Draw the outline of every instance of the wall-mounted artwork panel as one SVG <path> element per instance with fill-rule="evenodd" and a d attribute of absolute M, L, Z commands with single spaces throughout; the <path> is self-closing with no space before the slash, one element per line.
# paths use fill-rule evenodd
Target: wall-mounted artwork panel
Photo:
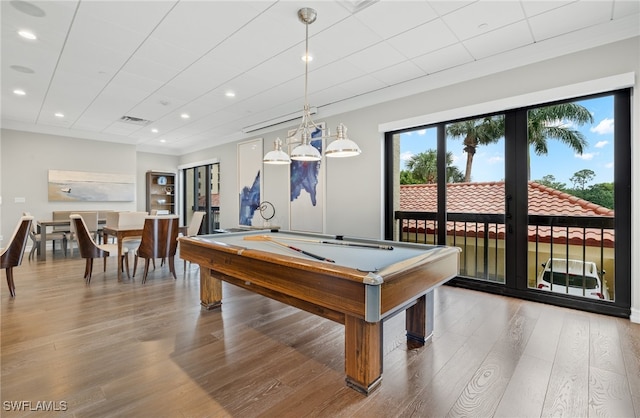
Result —
<path fill-rule="evenodd" d="M 263 142 L 261 138 L 250 141 L 239 143 L 237 147 L 238 165 L 239 214 L 239 226 L 255 226 L 260 224 L 261 220 L 259 209 L 262 196 L 262 182 L 261 177 L 263 153 Z"/>
<path fill-rule="evenodd" d="M 324 142 L 323 137 L 324 123 L 318 123 L 318 128 L 311 133 L 310 144 L 318 150 L 322 157 L 321 161 L 292 161 L 290 167 L 290 230 L 320 233 L 324 233 L 325 215 L 324 195 L 325 197 Z M 293 142 L 289 148 L 289 155 L 297 144 Z M 289 135 L 294 133 L 290 130 Z"/>
<path fill-rule="evenodd" d="M 124 174 L 89 172 L 55 170 L 48 170 L 48 201 L 91 202 L 130 202 L 135 200 L 135 175 L 129 174 Z"/>

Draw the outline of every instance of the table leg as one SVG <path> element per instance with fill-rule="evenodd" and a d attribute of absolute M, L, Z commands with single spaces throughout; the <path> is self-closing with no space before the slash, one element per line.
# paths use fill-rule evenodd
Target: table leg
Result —
<path fill-rule="evenodd" d="M 122 267 L 123 269 L 122 260 L 122 237 L 118 236 L 117 239 L 117 255 L 118 261 L 117 280 L 120 281 L 122 280 Z"/>
<path fill-rule="evenodd" d="M 40 233 L 41 239 L 39 245 L 38 256 L 38 260 L 41 261 L 46 261 L 46 252 L 47 228 L 46 226 L 42 227 L 41 225 L 40 229 Z"/>
<path fill-rule="evenodd" d="M 382 322 L 367 322 L 363 319 L 357 318 L 346 314 L 345 319 L 345 360 L 346 382 L 348 386 L 366 395 L 367 395 L 377 388 L 381 382 L 382 376 Z"/>
<path fill-rule="evenodd" d="M 406 320 L 407 340 L 422 345 L 431 340 L 434 326 L 434 293 L 433 290 L 422 296 L 417 299 L 416 303 L 406 310 Z"/>
<path fill-rule="evenodd" d="M 214 276 L 213 271 L 203 266 L 200 266 L 200 287 L 201 305 L 204 310 L 211 310 L 221 306 L 222 302 L 222 281 Z"/>

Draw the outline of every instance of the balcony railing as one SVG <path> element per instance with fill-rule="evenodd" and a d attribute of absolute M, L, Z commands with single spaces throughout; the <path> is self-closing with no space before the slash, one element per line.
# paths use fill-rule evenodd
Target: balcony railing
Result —
<path fill-rule="evenodd" d="M 580 259 L 584 261 L 593 261 L 598 265 L 601 273 L 607 272 L 610 294 L 613 289 L 615 264 L 613 258 L 614 240 L 614 217 L 580 216 L 553 216 L 529 215 L 528 231 L 529 251 L 529 264 L 528 269 L 529 285 L 534 287 L 539 266 L 552 257 Z M 504 258 L 505 214 L 464 213 L 447 213 L 447 245 L 459 246 L 462 250 L 461 259 L 461 275 L 489 281 L 504 283 Z M 396 211 L 395 218 L 398 222 L 398 240 L 437 245 L 438 228 L 435 212 Z"/>

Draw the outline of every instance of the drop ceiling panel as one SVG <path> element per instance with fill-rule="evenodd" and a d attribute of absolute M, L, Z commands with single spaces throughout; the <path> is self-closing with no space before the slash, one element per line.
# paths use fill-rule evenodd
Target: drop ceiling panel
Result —
<path fill-rule="evenodd" d="M 461 65 L 473 61 L 473 57 L 471 57 L 465 48 L 460 44 L 456 44 L 422 56 L 415 59 L 414 62 L 417 65 L 428 74 L 431 74 Z"/>
<path fill-rule="evenodd" d="M 442 17 L 448 28 L 450 28 L 458 39 L 462 41 L 475 36 L 481 35 L 487 31 L 497 29 L 524 19 L 525 17 L 520 2 L 512 1 L 479 1 L 463 8 L 458 9 Z"/>
<path fill-rule="evenodd" d="M 420 68 L 414 63 L 411 61 L 405 61 L 400 63 L 375 72 L 371 75 L 388 85 L 394 85 L 405 81 L 414 79 L 426 75 L 426 72 Z"/>
<path fill-rule="evenodd" d="M 144 41 L 136 51 L 132 58 L 145 62 L 153 63 L 150 65 L 158 65 L 172 69 L 176 71 L 182 71 L 201 57 L 201 55 L 192 52 L 172 42 L 166 42 L 154 36 L 150 36 Z M 147 70 L 152 71 L 154 67 L 150 66 Z"/>
<path fill-rule="evenodd" d="M 536 42 L 571 32 L 583 27 L 604 23 L 610 19 L 612 7 L 611 2 L 607 1 L 582 1 L 575 2 L 533 17 L 529 19 L 530 25 Z"/>
<path fill-rule="evenodd" d="M 368 73 L 376 71 L 404 61 L 406 60 L 405 56 L 403 55 L 386 42 L 382 42 L 355 53 L 345 58 L 345 60 L 354 66 Z"/>
<path fill-rule="evenodd" d="M 153 36 L 160 40 L 177 45 L 199 56 L 214 48 L 231 34 L 239 30 L 262 11 L 255 6 L 268 7 L 269 2 L 219 1 L 183 1 L 176 4 L 168 15 L 154 31 Z"/>
<path fill-rule="evenodd" d="M 476 0 L 463 1 L 464 0 L 456 1 L 448 1 L 436 0 L 434 1 L 428 1 L 429 5 L 434 9 L 439 16 L 443 16 L 456 10 L 460 9 L 469 5 L 473 4 Z"/>
<path fill-rule="evenodd" d="M 388 40 L 389 44 L 406 57 L 411 59 L 456 43 L 458 40 L 442 20 L 435 20 L 403 33 Z"/>
<path fill-rule="evenodd" d="M 425 23 L 438 18 L 437 14 L 428 2 L 418 1 L 404 2 L 402 6 L 403 13 L 396 13 L 398 5 L 390 1 L 377 2 L 359 12 L 356 17 L 359 21 L 377 33 L 381 38 L 386 39 L 392 37 L 410 29 L 417 27 Z"/>
<path fill-rule="evenodd" d="M 294 78 L 303 76 L 304 72 L 304 63 L 301 59 L 300 51 L 290 49 L 275 57 L 269 59 L 246 72 L 246 74 L 264 80 L 270 84 L 276 86 Z M 239 92 L 245 89 L 238 89 Z M 287 66 L 282 64 L 287 62 Z M 244 96 L 241 92 L 239 96 Z"/>
<path fill-rule="evenodd" d="M 507 51 L 533 43 L 533 39 L 526 21 L 521 21 L 484 34 L 467 40 L 463 44 L 469 52 L 476 60 Z"/>
<path fill-rule="evenodd" d="M 350 55 L 382 41 L 382 38 L 355 18 L 351 17 L 337 23 L 328 30 L 319 33 L 310 40 L 310 51 L 317 51 L 327 58 L 334 60 L 342 58 Z M 304 32 L 302 32 L 302 39 L 304 39 Z"/>

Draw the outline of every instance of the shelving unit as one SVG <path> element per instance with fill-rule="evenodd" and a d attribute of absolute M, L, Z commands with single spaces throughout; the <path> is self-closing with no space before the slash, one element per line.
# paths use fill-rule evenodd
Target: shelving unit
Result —
<path fill-rule="evenodd" d="M 146 211 L 150 213 L 154 210 L 158 210 L 160 214 L 176 214 L 176 185 L 175 183 L 176 177 L 175 173 L 155 171 L 148 171 L 146 174 Z"/>

